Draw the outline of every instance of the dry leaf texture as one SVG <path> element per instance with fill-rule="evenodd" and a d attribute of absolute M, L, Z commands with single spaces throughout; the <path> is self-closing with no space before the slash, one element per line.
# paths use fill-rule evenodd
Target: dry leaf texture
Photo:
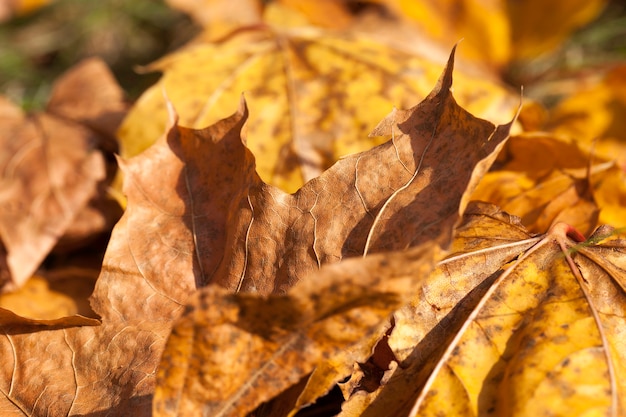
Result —
<path fill-rule="evenodd" d="M 5 291 L 19 287 L 36 269 L 45 257 L 66 232 L 72 228 L 77 217 L 86 208 L 89 201 L 99 195 L 98 185 L 105 178 L 105 167 L 102 154 L 98 148 L 111 148 L 115 130 L 125 112 L 122 92 L 104 63 L 96 59 L 81 62 L 56 81 L 46 112 L 29 116 L 5 100 L 0 100 L 0 145 L 3 150 L 0 160 L 0 243 L 4 248 L 0 265 L 6 265 L 0 272 L 0 286 Z M 100 221 L 92 215 L 91 222 Z"/>
<path fill-rule="evenodd" d="M 0 195 L 0 237 L 6 252 L 6 263 L 9 274 L 8 281 L 0 283 L 5 291 L 19 287 L 36 269 L 72 222 L 76 215 L 97 192 L 97 183 L 104 178 L 104 162 L 101 154 L 93 149 L 91 143 L 93 134 L 83 126 L 45 114 L 40 114 L 29 117 L 7 102 L 2 101 L 0 112 L 0 122 L 3 126 L 0 141 L 3 151 L 0 161 L 2 191 Z"/>
<path fill-rule="evenodd" d="M 376 416 L 382 413 L 396 416 L 465 415 L 593 415 L 616 416 L 625 415 L 624 392 L 624 352 L 619 347 L 624 341 L 625 312 L 624 258 L 625 242 L 614 237 L 612 228 L 600 228 L 587 242 L 577 231 L 562 223 L 555 225 L 547 234 L 533 237 L 526 234 L 520 224 L 506 219 L 491 206 L 477 205 L 470 210 L 456 242 L 456 252 L 443 261 L 429 280 L 439 296 L 425 295 L 397 314 L 395 327 L 389 342 L 402 360 L 400 366 L 386 384 L 373 394 L 358 392 L 344 407 L 344 415 Z M 440 317 L 431 321 L 433 306 Z M 481 263 L 486 256 L 497 261 Z"/>
<path fill-rule="evenodd" d="M 142 189 L 127 198 L 143 198 L 150 188 L 166 189 L 164 196 L 152 199 L 158 206 L 156 235 L 161 235 L 163 228 L 175 220 L 170 213 L 180 216 L 178 224 L 181 235 L 175 237 L 177 242 L 193 242 L 194 246 L 181 251 L 196 262 L 195 276 L 199 284 L 215 283 L 234 291 L 283 292 L 303 276 L 324 264 L 367 253 L 407 248 L 438 237 L 440 232 L 456 222 L 459 210 L 458 202 L 475 176 L 485 171 L 497 148 L 507 136 L 509 125 L 494 127 L 491 123 L 475 118 L 455 104 L 449 90 L 451 81 L 451 63 L 433 93 L 419 105 L 409 111 L 394 111 L 375 130 L 374 134 L 392 135 L 392 140 L 367 152 L 347 157 L 291 195 L 263 183 L 256 173 L 254 158 L 241 142 L 239 132 L 247 117 L 246 109 L 213 127 L 199 131 L 175 126 L 167 139 L 174 154 L 163 143 L 153 148 L 125 171 L 129 186 Z M 165 187 L 155 185 L 152 177 L 141 183 L 133 177 L 135 172 L 144 172 L 155 165 L 178 171 L 163 172 L 164 180 L 171 182 Z M 171 198 L 171 189 L 176 189 L 181 199 Z M 175 175 L 184 166 L 182 176 Z M 137 251 L 140 257 L 148 251 Z"/>
<path fill-rule="evenodd" d="M 551 225 L 559 221 L 566 222 L 586 235 L 590 234 L 596 228 L 599 210 L 594 197 L 596 186 L 604 181 L 611 172 L 612 163 L 600 163 L 590 166 L 590 156 L 573 143 L 560 140 L 552 134 L 534 132 L 513 136 L 498 158 L 497 168 L 486 174 L 471 198 L 496 204 L 506 211 L 518 215 L 530 232 L 545 233 Z"/>
<path fill-rule="evenodd" d="M 228 116 L 244 91 L 251 113 L 247 125 L 248 136 L 247 145 L 257 158 L 257 170 L 264 181 L 289 192 L 295 192 L 307 181 L 318 176 L 340 158 L 369 149 L 384 140 L 377 137 L 367 137 L 372 120 L 381 120 L 393 106 L 407 108 L 427 96 L 440 73 L 441 63 L 393 48 L 364 34 L 330 32 L 311 27 L 287 29 L 265 26 L 263 30 L 244 31 L 218 43 L 197 43 L 152 65 L 150 69 L 164 71 L 162 80 L 144 93 L 120 129 L 121 153 L 124 157 L 134 156 L 155 142 L 165 127 L 166 107 L 163 97 L 164 89 L 180 115 L 181 125 L 200 129 Z M 456 71 L 455 96 L 467 111 L 497 120 L 508 121 L 515 112 L 519 96 L 480 76 L 473 76 Z"/>
<path fill-rule="evenodd" d="M 237 114 L 207 129 L 197 131 L 177 126 L 173 112 L 167 136 L 141 155 L 120 163 L 126 174 L 125 191 L 128 197 L 128 209 L 115 227 L 91 301 L 92 307 L 103 319 L 100 327 L 62 328 L 47 332 L 33 332 L 25 325 L 3 326 L 0 348 L 5 359 L 0 380 L 0 411 L 5 415 L 99 415 L 114 414 L 149 415 L 157 367 L 172 320 L 180 314 L 188 297 L 196 288 L 211 283 L 221 284 L 230 291 L 255 291 L 262 294 L 283 293 L 302 277 L 318 270 L 321 265 L 368 252 L 399 249 L 427 242 L 447 243 L 459 215 L 461 202 L 477 173 L 484 172 L 508 134 L 508 126 L 498 127 L 473 117 L 456 105 L 450 93 L 453 56 L 433 94 L 411 111 L 394 113 L 380 125 L 393 132 L 393 140 L 367 152 L 347 158 L 291 196 L 261 182 L 255 171 L 253 157 L 239 135 L 248 115 L 244 104 Z M 373 332 L 391 310 L 382 305 L 361 325 Z M 233 309 L 224 298 L 225 309 L 210 310 L 219 317 L 233 318 Z M 304 375 L 296 373 L 280 384 L 287 386 Z M 284 349 L 287 355 L 296 355 L 297 350 Z M 336 327 L 347 319 L 340 314 Z M 317 331 L 337 335 L 324 327 Z M 464 158 L 453 156 L 462 149 Z M 396 286 L 391 295 L 401 292 Z"/>
<path fill-rule="evenodd" d="M 191 214 L 194 230 L 234 230 L 209 237 L 195 234 L 196 249 L 202 266 L 197 272 L 216 271 L 198 281 L 219 284 L 231 292 L 283 293 L 303 277 L 308 278 L 287 297 L 259 300 L 250 295 L 233 296 L 212 287 L 201 291 L 172 333 L 161 367 L 155 409 L 157 415 L 204 412 L 213 415 L 242 415 L 306 376 L 322 356 L 336 356 L 350 345 L 350 354 L 338 361 L 335 372 L 322 382 L 317 395 L 321 395 L 359 360 L 365 360 L 385 324 L 384 320 L 403 299 L 407 289 L 421 280 L 432 261 L 432 251 L 411 262 L 411 257 L 425 251 L 421 244 L 447 245 L 466 200 L 477 179 L 487 170 L 507 136 L 510 125 L 496 127 L 469 114 L 455 103 L 451 92 L 453 55 L 433 92 L 421 104 L 407 111 L 393 111 L 372 133 L 392 135 L 392 140 L 367 152 L 346 157 L 291 196 L 263 183 L 254 172 L 253 159 L 237 137 L 246 109 L 221 124 L 235 127 L 218 143 L 210 132 L 178 128 L 185 165 L 185 184 L 196 184 L 196 178 L 210 178 L 193 159 L 202 152 L 202 145 L 213 150 L 201 159 L 240 160 L 229 169 L 220 171 L 220 181 L 232 196 L 218 198 L 214 203 L 229 204 L 215 211 L 197 199 Z M 396 266 L 386 268 L 386 257 L 373 260 L 341 262 L 337 267 L 317 270 L 324 264 L 337 262 L 346 257 L 405 249 L 416 246 L 423 249 L 398 254 L 397 264 L 415 265 L 413 275 Z M 232 216 L 236 223 L 218 221 L 212 213 Z M 171 135 L 170 146 L 176 151 L 175 136 Z M 211 257 L 203 256 L 206 246 L 211 249 Z M 375 289 L 376 285 L 391 286 L 384 291 Z M 230 150 L 228 156 L 220 153 L 221 149 Z M 215 239 L 222 234 L 229 240 Z M 214 247 L 226 249 L 219 254 Z M 374 296 L 366 294 L 371 286 Z M 394 284 L 399 278 L 404 285 Z"/>

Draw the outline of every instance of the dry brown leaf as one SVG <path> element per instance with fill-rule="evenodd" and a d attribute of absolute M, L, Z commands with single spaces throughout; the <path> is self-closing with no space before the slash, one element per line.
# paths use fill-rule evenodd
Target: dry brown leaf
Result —
<path fill-rule="evenodd" d="M 99 134 L 93 138 L 98 147 L 110 151 L 117 151 L 117 145 L 116 132 L 127 112 L 128 106 L 125 100 L 125 94 L 104 62 L 98 58 L 91 58 L 81 61 L 56 80 L 50 98 L 46 107 L 46 112 L 55 116 L 77 122 L 90 128 Z"/>
<path fill-rule="evenodd" d="M 254 169 L 254 158 L 241 141 L 240 132 L 246 120 L 246 108 L 210 128 L 198 131 L 177 126 L 172 116 L 170 131 L 157 144 L 136 158 L 120 162 L 126 174 L 127 210 L 113 232 L 91 302 L 94 311 L 102 317 L 102 325 L 32 333 L 19 326 L 3 327 L 0 348 L 6 361 L 0 369 L 0 411 L 7 415 L 31 414 L 74 415 L 92 413 L 149 416 L 156 370 L 172 320 L 180 314 L 193 289 L 211 282 L 221 284 L 231 291 L 284 292 L 307 273 L 317 271 L 321 264 L 335 262 L 346 256 L 362 255 L 367 244 L 367 253 L 401 248 L 435 240 L 444 245 L 459 214 L 459 202 L 479 174 L 484 172 L 507 136 L 509 125 L 497 127 L 483 120 L 475 119 L 455 104 L 450 92 L 452 60 L 440 82 L 429 98 L 410 112 L 396 112 L 381 125 L 394 128 L 394 140 L 367 152 L 344 159 L 292 196 L 262 183 Z M 380 321 L 384 306 L 363 325 L 373 330 L 373 321 Z M 425 205 L 431 214 L 418 217 L 408 214 L 422 210 Z M 465 150 L 466 158 L 454 158 L 455 147 Z M 230 307 L 214 312 L 218 316 L 233 313 Z M 474 136 L 464 134 L 470 128 Z"/>
<path fill-rule="evenodd" d="M 507 415 L 566 415 L 591 413 L 595 415 L 617 416 L 625 413 L 624 352 L 618 347 L 624 343 L 626 284 L 624 257 L 626 242 L 614 239 L 612 228 L 601 228 L 587 241 L 576 231 L 563 223 L 557 224 L 547 235 L 528 236 L 517 220 L 512 223 L 491 207 L 480 204 L 469 209 L 455 246 L 457 251 L 440 263 L 436 273 L 428 279 L 436 293 L 432 297 L 425 293 L 396 314 L 396 325 L 388 342 L 402 362 L 386 384 L 373 394 L 358 392 L 344 406 L 343 416 L 355 415 L 370 416 L 384 415 L 405 416 L 502 414 Z M 482 229 L 488 219 L 495 227 Z M 440 315 L 434 320 L 427 320 L 432 315 Z"/>
<path fill-rule="evenodd" d="M 97 148 L 114 149 L 114 132 L 125 113 L 121 90 L 102 61 L 93 59 L 82 62 L 56 81 L 46 112 L 29 116 L 5 100 L 0 101 L 0 123 L 3 127 L 0 133 L 0 147 L 4 150 L 0 160 L 1 179 L 0 210 L 0 238 L 5 248 L 7 266 L 10 277 L 9 281 L 0 283 L 4 291 L 17 288 L 31 275 L 64 234 L 72 231 L 75 221 L 87 207 L 91 200 L 104 198 L 101 183 L 105 176 L 105 166 L 102 154 Z M 107 227 L 106 215 L 95 210 L 83 223 L 87 230 L 79 234 L 73 233 L 75 241 Z"/>
<path fill-rule="evenodd" d="M 6 261 L 11 278 L 9 282 L 0 283 L 5 291 L 17 288 L 33 273 L 72 222 L 76 215 L 97 192 L 97 185 L 104 177 L 104 162 L 101 154 L 91 147 L 90 140 L 92 133 L 82 126 L 44 114 L 27 117 L 15 108 L 13 117 L 3 117 L 0 122 L 3 126 L 0 139 L 3 155 L 0 165 L 2 171 L 0 203 L 0 236 L 7 252 Z M 11 104 L 3 102 L 5 109 Z"/>
<path fill-rule="evenodd" d="M 169 146 L 164 142 L 150 149 L 124 170 L 129 187 L 138 189 L 129 196 L 128 217 L 141 224 L 142 233 L 158 237 L 166 230 L 172 248 L 193 243 L 191 247 L 176 249 L 177 264 L 167 265 L 178 272 L 193 265 L 198 285 L 215 283 L 233 291 L 284 292 L 300 278 L 325 263 L 338 261 L 345 257 L 412 246 L 438 236 L 445 213 L 451 214 L 459 211 L 456 204 L 446 202 L 453 196 L 461 196 L 468 185 L 470 173 L 477 161 L 490 155 L 507 135 L 508 125 L 496 129 L 492 124 L 474 118 L 454 104 L 449 92 L 452 74 L 448 73 L 430 97 L 411 111 L 395 111 L 376 128 L 376 134 L 393 134 L 394 140 L 365 153 L 347 157 L 291 196 L 263 183 L 255 171 L 254 157 L 241 143 L 239 132 L 247 117 L 246 109 L 214 126 L 201 131 L 175 126 L 168 136 Z M 158 170 L 165 179 L 156 183 L 154 177 L 137 180 L 138 175 L 153 170 Z M 169 258 L 161 253 L 150 255 L 148 251 L 137 247 L 136 256 Z M 165 189 L 165 194 L 143 202 L 148 194 Z M 145 213 L 136 213 L 130 203 L 146 205 Z M 449 138 L 461 135 L 474 143 L 470 145 Z M 440 208 L 420 213 L 421 206 Z M 462 133 L 468 127 L 475 134 L 468 137 Z M 406 226 L 390 228 L 385 225 L 390 222 Z M 154 223 L 154 232 L 145 226 L 148 221 Z M 451 157 L 458 151 L 466 158 Z M 173 199 L 169 190 L 176 190 L 177 196 Z M 454 165 L 453 169 L 443 168 L 446 164 Z M 202 187 L 195 193 L 193 186 Z M 418 193 L 427 188 L 430 193 Z M 161 274 L 161 265 L 155 269 Z"/>
<path fill-rule="evenodd" d="M 192 300 L 185 314 L 177 323 L 169 339 L 159 373 L 154 412 L 155 416 L 206 414 L 214 416 L 243 416 L 260 404 L 307 376 L 319 361 L 335 360 L 349 352 L 348 363 L 351 367 L 354 360 L 364 360 L 369 354 L 373 344 L 387 325 L 385 321 L 391 311 L 402 304 L 404 295 L 431 270 L 434 247 L 425 245 L 408 251 L 347 260 L 324 268 L 310 276 L 287 295 L 264 298 L 249 294 L 234 294 L 211 285 L 199 292 Z M 327 392 L 333 382 L 320 393 Z"/>
<path fill-rule="evenodd" d="M 224 286 L 229 292 L 211 287 L 200 292 L 172 333 L 162 364 L 154 408 L 157 416 L 204 412 L 213 415 L 242 415 L 305 377 L 322 357 L 329 359 L 329 373 L 313 376 L 295 407 L 301 407 L 315 400 L 352 369 L 353 361 L 365 360 L 386 324 L 384 319 L 401 303 L 408 285 L 417 285 L 432 261 L 432 252 L 423 248 L 389 257 L 377 257 L 363 261 L 351 261 L 317 272 L 321 265 L 350 257 L 435 243 L 446 246 L 471 189 L 488 168 L 508 134 L 510 125 L 496 127 L 469 114 L 456 104 L 450 93 L 453 55 L 436 88 L 421 104 L 407 111 L 393 111 L 372 133 L 392 135 L 392 140 L 367 152 L 345 158 L 291 196 L 261 183 L 253 172 L 253 161 L 249 155 L 246 164 L 233 164 L 232 170 L 221 170 L 219 180 L 234 197 L 219 197 L 212 183 L 203 184 L 220 204 L 230 204 L 215 209 L 196 199 L 191 215 L 194 229 L 215 231 L 210 241 L 197 233 L 195 250 L 200 260 L 218 259 L 221 264 L 205 264 L 196 271 L 215 271 L 213 276 L 206 275 L 199 281 Z M 210 167 L 212 158 L 231 161 L 243 158 L 226 157 L 218 149 L 247 154 L 237 135 L 246 116 L 244 111 L 225 121 L 230 133 L 221 140 L 210 132 L 178 128 L 180 139 L 172 133 L 169 138 L 173 150 L 184 157 L 186 184 L 198 183 L 196 178 L 210 178 L 194 166 L 196 157 Z M 287 296 L 262 299 L 252 295 L 230 296 L 228 292 L 283 293 L 305 275 L 310 278 Z M 217 220 L 216 213 L 227 213 L 238 221 L 235 231 L 217 233 L 229 223 Z M 409 275 L 400 265 L 411 266 L 417 273 Z M 222 242 L 216 238 L 223 234 L 237 238 Z M 201 144 L 212 150 L 204 155 Z M 162 149 L 155 145 L 148 153 Z M 177 152 L 179 139 L 183 149 Z M 370 298 L 368 288 L 376 293 Z"/>
<path fill-rule="evenodd" d="M 128 110 L 128 105 L 125 101 L 125 95 L 105 63 L 97 58 L 90 58 L 82 61 L 64 74 L 55 82 L 51 96 L 46 108 L 46 112 L 60 118 L 75 121 L 91 129 L 94 133 L 92 145 L 105 152 L 107 159 L 107 174 L 106 181 L 99 184 L 98 192 L 76 216 L 57 244 L 55 250 L 67 250 L 86 245 L 97 234 L 110 231 L 121 215 L 121 209 L 108 191 L 117 167 L 112 161 L 113 154 L 118 152 L 117 131 Z"/>

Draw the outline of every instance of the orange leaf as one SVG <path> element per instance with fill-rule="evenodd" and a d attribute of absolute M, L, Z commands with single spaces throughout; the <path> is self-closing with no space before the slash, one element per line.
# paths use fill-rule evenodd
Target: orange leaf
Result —
<path fill-rule="evenodd" d="M 593 231 L 597 225 L 599 210 L 593 195 L 593 186 L 605 175 L 611 164 L 598 165 L 587 168 L 589 157 L 574 144 L 555 139 L 552 135 L 534 132 L 512 137 L 507 146 L 499 157 L 499 169 L 488 173 L 481 181 L 471 198 L 497 204 L 504 210 L 521 217 L 523 224 L 532 232 L 542 233 L 547 231 L 552 224 L 561 221 L 569 224 L 587 234 Z"/>

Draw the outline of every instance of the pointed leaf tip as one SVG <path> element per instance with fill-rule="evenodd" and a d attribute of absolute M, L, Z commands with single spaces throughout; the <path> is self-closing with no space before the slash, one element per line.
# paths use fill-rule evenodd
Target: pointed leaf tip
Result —
<path fill-rule="evenodd" d="M 443 72 L 438 81 L 432 93 L 434 95 L 444 92 L 444 94 L 447 94 L 452 86 L 453 80 L 453 72 L 454 68 L 455 54 L 458 43 L 453 46 L 447 62 Z"/>
<path fill-rule="evenodd" d="M 242 115 L 246 120 L 248 116 L 248 109 L 247 104 L 244 93 L 242 93 L 240 97 L 239 107 L 238 108 L 237 112 Z"/>
<path fill-rule="evenodd" d="M 169 131 L 178 123 L 179 117 L 178 113 L 177 113 L 173 103 L 171 100 L 170 100 L 164 85 L 162 92 L 166 105 L 168 117 L 168 121 L 166 127 L 166 132 Z"/>
<path fill-rule="evenodd" d="M 454 45 L 451 51 L 449 58 L 445 67 L 436 84 L 424 101 L 431 100 L 440 95 L 445 96 L 451 94 L 450 89 L 453 81 L 452 74 L 454 67 L 454 58 L 457 45 Z M 392 111 L 383 119 L 378 124 L 368 135 L 368 137 L 385 136 L 392 135 L 394 126 L 397 126 L 402 113 L 407 112 L 404 110 L 399 110 L 394 107 Z"/>

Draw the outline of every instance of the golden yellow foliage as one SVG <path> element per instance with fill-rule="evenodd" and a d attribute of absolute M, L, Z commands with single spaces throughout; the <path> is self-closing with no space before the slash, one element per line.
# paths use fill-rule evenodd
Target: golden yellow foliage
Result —
<path fill-rule="evenodd" d="M 546 128 L 554 133 L 573 139 L 597 158 L 616 161 L 622 168 L 626 167 L 626 140 L 623 135 L 626 130 L 626 64 L 611 69 L 599 82 L 582 87 L 560 102 L 550 113 Z"/>
<path fill-rule="evenodd" d="M 81 270 L 66 271 L 59 278 L 50 280 L 40 276 L 35 275 L 28 280 L 25 285 L 15 292 L 0 295 L 0 308 L 9 310 L 23 317 L 38 320 L 52 320 L 78 314 L 95 317 L 86 301 L 93 288 L 93 283 L 97 275 L 97 271 Z"/>
<path fill-rule="evenodd" d="M 607 163 L 589 168 L 588 155 L 577 147 L 575 143 L 570 143 L 557 139 L 553 135 L 540 133 L 526 133 L 512 138 L 499 157 L 498 169 L 485 175 L 472 197 L 477 200 L 487 201 L 499 205 L 502 209 L 520 216 L 523 224 L 532 232 L 541 233 L 546 232 L 553 223 L 560 221 L 565 222 L 587 234 L 591 233 L 597 225 L 599 209 L 594 198 L 593 187 L 603 181 L 611 172 L 612 163 Z"/>
<path fill-rule="evenodd" d="M 553 50 L 561 44 L 571 33 L 596 18 L 607 2 L 606 0 L 551 1 L 547 2 L 540 0 L 523 1 L 511 0 L 451 0 L 441 1 L 381 0 L 381 3 L 388 5 L 395 10 L 400 18 L 409 19 L 416 23 L 419 31 L 425 32 L 427 37 L 443 44 L 453 43 L 463 38 L 467 44 L 461 55 L 473 61 L 498 67 L 515 60 L 526 60 Z"/>
<path fill-rule="evenodd" d="M 442 261 L 423 287 L 436 289 L 422 294 L 395 314 L 395 325 L 388 342 L 397 355 L 400 364 L 391 377 L 371 395 L 357 390 L 344 406 L 344 415 L 408 415 L 412 416 L 459 415 L 477 415 L 492 413 L 507 415 L 551 414 L 564 415 L 573 411 L 595 415 L 619 415 L 623 410 L 624 386 L 624 355 L 617 347 L 623 338 L 624 313 L 623 268 L 624 241 L 615 239 L 610 228 L 601 229 L 587 242 L 573 229 L 562 223 L 555 225 L 547 234 L 533 237 L 525 232 L 517 220 L 486 204 L 475 204 L 468 208 L 463 224 L 459 227 L 452 254 Z"/>
<path fill-rule="evenodd" d="M 306 182 L 316 177 L 342 157 L 366 150 L 382 142 L 380 138 L 366 136 L 373 127 L 371 121 L 382 118 L 392 107 L 405 108 L 426 95 L 438 77 L 440 64 L 387 46 L 362 34 L 334 34 L 315 27 L 287 30 L 268 28 L 234 36 L 224 42 L 193 45 L 152 65 L 151 69 L 164 71 L 164 78 L 141 97 L 126 119 L 119 132 L 122 157 L 129 157 L 137 154 L 153 143 L 164 129 L 166 117 L 164 92 L 180 116 L 180 125 L 196 128 L 208 125 L 228 115 L 238 102 L 243 91 L 251 111 L 247 127 L 247 144 L 257 159 L 257 170 L 263 180 L 288 192 L 293 192 Z M 514 113 L 519 99 L 501 87 L 480 77 L 459 73 L 456 77 L 455 97 L 471 113 L 484 115 L 498 113 L 500 120 L 508 120 Z"/>
<path fill-rule="evenodd" d="M 626 416 L 626 239 L 626 180 L 625 157 L 626 67 L 618 65 L 588 83 L 569 82 L 569 96 L 551 108 L 527 100 L 516 123 L 519 93 L 503 85 L 509 66 L 556 49 L 572 31 L 594 18 L 608 1 L 469 0 L 423 1 L 168 0 L 205 27 L 192 43 L 143 69 L 163 72 L 162 79 L 139 98 L 119 130 L 121 155 L 115 163 L 118 140 L 113 136 L 126 110 L 121 90 L 101 63 L 92 59 L 66 74 L 55 85 L 45 112 L 29 115 L 0 97 L 0 355 L 0 414 L 43 416 L 113 415 L 152 416 L 197 415 L 275 417 L 306 415 L 373 416 L 597 415 Z M 111 210 L 107 188 L 117 168 L 123 183 L 114 190 L 127 198 L 126 211 Z M 451 83 L 455 47 L 439 79 L 444 54 L 461 38 L 464 56 Z M 499 126 L 474 115 L 505 123 Z"/>

